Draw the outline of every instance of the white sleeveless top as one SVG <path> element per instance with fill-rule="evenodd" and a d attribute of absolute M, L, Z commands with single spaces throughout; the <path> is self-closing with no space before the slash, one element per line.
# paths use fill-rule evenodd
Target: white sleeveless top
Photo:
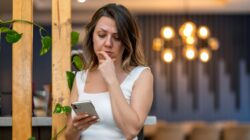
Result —
<path fill-rule="evenodd" d="M 86 130 L 81 134 L 81 139 L 84 140 L 123 140 L 127 139 L 125 137 L 117 126 L 113 117 L 110 99 L 109 94 L 109 92 L 89 93 L 84 92 L 85 87 L 85 83 L 88 72 L 88 70 L 86 71 L 81 71 L 76 74 L 76 82 L 78 90 L 78 101 L 85 100 L 91 100 L 99 116 L 100 120 L 100 121 L 92 125 Z M 130 72 L 121 84 L 120 86 L 123 94 L 128 103 L 130 103 L 131 95 L 133 86 L 135 82 L 136 81 L 143 70 L 150 67 L 137 66 Z M 72 116 L 76 116 L 73 110 L 72 112 Z M 137 137 L 133 139 L 133 140 L 137 140 Z"/>

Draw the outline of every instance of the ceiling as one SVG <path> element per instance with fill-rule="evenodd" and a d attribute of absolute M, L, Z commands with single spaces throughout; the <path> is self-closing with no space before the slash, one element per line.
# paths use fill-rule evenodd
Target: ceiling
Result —
<path fill-rule="evenodd" d="M 226 14 L 231 13 L 245 13 L 250 14 L 250 0 L 88 0 L 84 3 L 78 3 L 77 0 L 72 0 L 72 23 L 81 23 L 89 20 L 94 11 L 103 5 L 109 3 L 113 2 L 125 5 L 127 7 L 135 14 L 140 14 L 167 13 L 165 14 L 172 13 L 184 13 L 186 12 L 199 14 L 206 13 L 221 13 Z M 51 19 L 51 0 L 33 0 L 34 4 L 34 21 L 41 23 L 50 23 Z M 0 19 L 11 19 L 12 4 L 12 0 L 0 0 Z"/>

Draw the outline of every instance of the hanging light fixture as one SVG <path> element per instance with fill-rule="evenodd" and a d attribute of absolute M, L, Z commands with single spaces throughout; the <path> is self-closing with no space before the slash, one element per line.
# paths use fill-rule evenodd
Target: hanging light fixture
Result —
<path fill-rule="evenodd" d="M 212 51 L 215 51 L 219 49 L 219 43 L 217 39 L 213 37 L 211 37 L 211 35 L 210 31 L 208 27 L 204 25 L 200 26 L 197 31 L 197 29 L 196 25 L 192 22 L 189 21 L 180 26 L 179 31 L 179 36 L 177 36 L 174 30 L 170 25 L 162 27 L 161 32 L 161 37 L 158 37 L 153 40 L 153 44 L 152 46 L 154 51 L 161 51 L 162 53 L 162 58 L 165 62 L 169 63 L 173 61 L 175 57 L 175 53 L 174 48 L 179 46 L 182 47 L 182 53 L 185 58 L 189 60 L 193 60 L 198 57 L 201 61 L 202 62 L 207 62 L 211 59 L 211 55 Z M 173 41 L 173 39 L 177 39 L 180 41 Z M 181 42 L 181 44 L 175 43 L 177 42 Z"/>
<path fill-rule="evenodd" d="M 179 35 L 175 32 L 174 28 L 168 25 L 161 28 L 161 35 L 153 40 L 153 43 L 152 47 L 154 51 L 161 51 L 161 55 L 163 60 L 167 63 L 171 63 L 174 59 L 176 54 L 174 50 L 176 50 L 174 48 L 179 46 L 182 47 L 182 53 L 185 58 L 189 60 L 193 60 L 198 57 L 201 61 L 202 62 L 208 62 L 211 58 L 211 51 L 215 51 L 219 49 L 219 43 L 217 39 L 213 37 L 211 37 L 211 33 L 207 25 L 202 25 L 198 27 L 197 26 L 197 25 L 191 21 L 188 21 L 183 24 L 180 27 L 178 31 Z M 176 39 L 178 40 L 176 41 L 172 41 Z"/>

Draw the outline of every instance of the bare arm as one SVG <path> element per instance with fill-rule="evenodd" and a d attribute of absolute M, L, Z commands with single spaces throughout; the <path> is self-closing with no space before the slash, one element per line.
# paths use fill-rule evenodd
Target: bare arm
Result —
<path fill-rule="evenodd" d="M 144 124 L 144 122 L 151 107 L 153 96 L 153 77 L 150 70 L 146 68 L 141 74 L 135 83 L 135 84 L 132 91 L 131 102 L 132 103 L 128 104 L 121 91 L 118 81 L 114 81 L 110 84 L 108 85 L 110 93 L 112 108 L 114 115 L 115 120 L 118 125 L 128 139 L 131 139 L 137 135 Z"/>
<path fill-rule="evenodd" d="M 65 136 L 66 140 L 70 140 L 68 139 L 75 140 L 79 140 L 80 136 L 80 132 L 78 131 L 73 127 L 72 128 L 73 123 L 72 125 L 72 119 L 71 114 L 68 114 L 67 122 L 67 126 L 65 132 Z M 76 79 L 74 82 L 70 96 L 69 104 L 70 104 L 75 101 L 76 101 L 78 97 L 77 90 Z"/>
<path fill-rule="evenodd" d="M 65 136 L 66 140 L 79 140 L 81 135 L 82 131 L 86 130 L 88 127 L 95 123 L 96 123 L 98 118 L 94 118 L 88 114 L 86 113 L 80 113 L 82 114 L 78 114 L 73 118 L 72 119 L 71 114 L 68 115 L 67 126 L 65 132 Z M 76 81 L 75 79 L 73 86 L 70 97 L 70 105 L 73 102 L 78 100 L 78 94 Z"/>
<path fill-rule="evenodd" d="M 132 103 L 128 104 L 122 93 L 118 79 L 115 72 L 115 69 L 113 61 L 105 52 L 100 52 L 98 53 L 104 56 L 104 60 L 99 60 L 100 64 L 98 68 L 101 72 L 104 79 L 107 84 L 110 94 L 112 109 L 114 117 L 115 120 L 118 126 L 126 137 L 127 139 L 131 139 L 137 135 L 142 127 L 149 111 L 150 110 L 153 98 L 153 77 L 151 72 L 150 69 L 148 69 L 144 70 L 136 81 L 132 90 L 131 102 Z"/>

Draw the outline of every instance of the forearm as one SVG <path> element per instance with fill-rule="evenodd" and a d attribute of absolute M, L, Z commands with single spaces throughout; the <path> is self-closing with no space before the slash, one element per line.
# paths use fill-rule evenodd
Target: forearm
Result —
<path fill-rule="evenodd" d="M 129 105 L 124 97 L 119 85 L 120 84 L 116 81 L 111 84 L 109 84 L 113 86 L 109 86 L 109 89 L 112 107 L 114 118 L 117 124 L 125 135 L 129 137 L 132 136 L 137 135 L 140 129 L 142 120 L 140 120 L 138 115 L 137 114 L 130 105 Z"/>

